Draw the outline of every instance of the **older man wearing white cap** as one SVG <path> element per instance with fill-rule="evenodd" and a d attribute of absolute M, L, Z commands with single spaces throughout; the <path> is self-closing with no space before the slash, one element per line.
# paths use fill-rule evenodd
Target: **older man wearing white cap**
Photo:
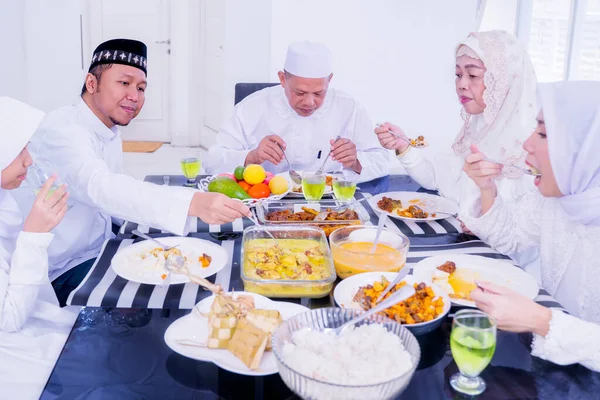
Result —
<path fill-rule="evenodd" d="M 284 162 L 284 152 L 295 167 L 306 171 L 315 171 L 320 167 L 330 150 L 331 156 L 324 170 L 336 170 L 342 166 L 360 174 L 360 181 L 368 181 L 388 174 L 388 160 L 387 153 L 372 134 L 372 124 L 365 111 L 354 99 L 344 93 L 328 87 L 333 75 L 330 51 L 321 43 L 299 42 L 289 46 L 283 71 L 278 72 L 281 85 L 263 89 L 247 97 L 235 107 L 234 114 L 221 130 L 204 163 L 208 173 L 232 172 L 237 165 L 262 164 L 266 170 L 275 173 L 286 171 L 288 167 Z"/>

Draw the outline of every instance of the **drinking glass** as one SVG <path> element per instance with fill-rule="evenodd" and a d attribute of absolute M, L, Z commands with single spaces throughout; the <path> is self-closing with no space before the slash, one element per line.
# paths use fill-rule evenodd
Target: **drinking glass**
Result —
<path fill-rule="evenodd" d="M 496 344 L 496 325 L 492 318 L 478 310 L 460 310 L 454 316 L 450 341 L 451 352 L 460 372 L 450 377 L 450 384 L 457 392 L 472 396 L 478 395 L 484 392 L 486 388 L 485 382 L 479 375 L 487 366 L 494 355 Z"/>
<path fill-rule="evenodd" d="M 183 174 L 187 180 L 184 186 L 192 187 L 196 186 L 196 179 L 200 171 L 201 167 L 201 162 L 199 158 L 194 156 L 195 157 L 185 157 L 181 159 L 180 164 L 181 162 L 181 167 Z"/>
<path fill-rule="evenodd" d="M 353 200 L 356 189 L 358 179 L 359 175 L 351 170 L 345 169 L 340 171 L 336 171 L 333 175 L 333 190 L 335 197 L 339 200 L 346 201 Z"/>
<path fill-rule="evenodd" d="M 325 188 L 325 175 L 305 174 L 302 178 L 302 187 L 304 198 L 309 201 L 313 201 L 320 200 L 324 194 Z"/>
<path fill-rule="evenodd" d="M 39 194 L 42 187 L 51 176 L 56 173 L 56 169 L 51 163 L 46 163 L 34 162 L 28 169 L 26 176 L 26 181 L 29 188 L 32 189 L 36 196 Z M 52 186 L 48 192 L 47 197 L 50 197 L 63 183 L 57 176 Z M 70 201 L 67 201 L 67 204 L 72 205 Z"/>

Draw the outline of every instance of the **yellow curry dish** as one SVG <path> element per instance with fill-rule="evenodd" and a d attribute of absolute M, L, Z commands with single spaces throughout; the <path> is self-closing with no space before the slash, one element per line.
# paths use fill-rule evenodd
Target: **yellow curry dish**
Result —
<path fill-rule="evenodd" d="M 245 290 L 269 297 L 324 297 L 331 291 L 335 277 L 335 272 L 333 267 L 329 250 L 323 241 L 307 238 L 293 239 L 289 238 L 275 239 L 256 238 L 244 242 L 243 248 L 242 275 Z"/>

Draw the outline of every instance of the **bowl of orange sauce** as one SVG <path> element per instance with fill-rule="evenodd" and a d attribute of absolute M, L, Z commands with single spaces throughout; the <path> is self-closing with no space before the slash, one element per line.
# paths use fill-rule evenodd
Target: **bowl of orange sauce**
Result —
<path fill-rule="evenodd" d="M 407 235 L 384 228 L 375 252 L 371 252 L 373 247 L 377 229 L 376 226 L 357 226 L 341 227 L 332 232 L 329 238 L 331 252 L 337 274 L 340 280 L 362 272 L 399 272 L 405 265 L 410 242 Z"/>

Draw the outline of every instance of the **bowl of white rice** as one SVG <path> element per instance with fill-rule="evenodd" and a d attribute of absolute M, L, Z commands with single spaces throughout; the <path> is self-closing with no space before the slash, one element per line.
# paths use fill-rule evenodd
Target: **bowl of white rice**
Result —
<path fill-rule="evenodd" d="M 340 336 L 324 332 L 324 328 L 335 328 L 364 312 L 359 310 L 339 308 L 323 308 L 297 315 L 281 324 L 274 333 L 272 340 L 273 351 L 276 357 L 281 378 L 288 387 L 303 399 L 316 400 L 348 400 L 391 399 L 400 394 L 407 386 L 418 365 L 421 354 L 419 345 L 413 334 L 402 325 L 383 316 L 376 315 L 343 332 Z"/>

